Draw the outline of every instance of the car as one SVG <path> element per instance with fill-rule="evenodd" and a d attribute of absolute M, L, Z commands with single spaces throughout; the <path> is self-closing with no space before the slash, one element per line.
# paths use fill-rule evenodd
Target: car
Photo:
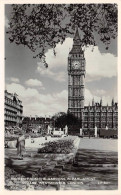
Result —
<path fill-rule="evenodd" d="M 62 137 L 67 137 L 67 135 L 65 134 L 63 134 Z"/>

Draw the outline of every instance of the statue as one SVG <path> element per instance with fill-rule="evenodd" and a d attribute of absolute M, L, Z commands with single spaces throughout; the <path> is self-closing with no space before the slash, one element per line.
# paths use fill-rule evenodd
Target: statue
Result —
<path fill-rule="evenodd" d="M 48 134 L 52 133 L 51 132 L 51 128 L 48 124 Z"/>
<path fill-rule="evenodd" d="M 97 137 L 97 126 L 95 126 L 95 137 Z"/>
<path fill-rule="evenodd" d="M 65 129 L 65 134 L 68 135 L 68 128 L 66 124 Z"/>
<path fill-rule="evenodd" d="M 21 160 L 23 159 L 23 155 L 25 151 L 25 136 L 24 135 L 20 135 L 22 136 L 18 137 L 17 142 L 17 146 L 16 144 L 17 150 L 18 159 Z"/>
<path fill-rule="evenodd" d="M 82 136 L 82 128 L 80 128 L 80 136 Z"/>

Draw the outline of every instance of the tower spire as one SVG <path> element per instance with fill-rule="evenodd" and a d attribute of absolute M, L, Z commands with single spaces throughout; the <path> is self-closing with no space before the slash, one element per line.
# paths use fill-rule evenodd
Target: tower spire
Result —
<path fill-rule="evenodd" d="M 100 106 L 102 106 L 102 98 L 101 96 L 100 102 Z"/>
<path fill-rule="evenodd" d="M 81 41 L 79 34 L 78 27 L 76 25 L 76 29 L 73 40 L 75 41 L 73 42 L 77 41 L 75 42 L 80 41 Z"/>
<path fill-rule="evenodd" d="M 112 100 L 112 106 L 114 106 L 114 97 Z"/>
<path fill-rule="evenodd" d="M 83 53 L 82 48 L 82 43 L 81 39 L 79 35 L 78 27 L 76 25 L 76 28 L 73 40 L 73 46 L 70 52 L 70 54 L 72 54 Z"/>
<path fill-rule="evenodd" d="M 95 104 L 94 101 L 94 97 L 93 96 L 92 102 L 92 106 L 96 105 Z"/>

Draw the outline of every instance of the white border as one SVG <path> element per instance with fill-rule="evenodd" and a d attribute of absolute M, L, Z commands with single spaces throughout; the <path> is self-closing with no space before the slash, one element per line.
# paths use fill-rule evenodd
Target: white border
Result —
<path fill-rule="evenodd" d="M 121 64 L 120 66 L 121 58 L 121 52 L 120 48 L 121 38 L 121 0 L 114 0 L 116 1 L 108 0 L 103 1 L 99 0 L 80 0 L 82 1 L 75 0 L 63 1 L 65 0 L 58 1 L 60 0 L 50 0 L 52 1 L 44 0 L 1 0 L 0 3 L 0 17 L 1 21 L 0 28 L 0 194 L 13 194 L 21 194 L 29 193 L 29 195 L 34 194 L 32 193 L 41 194 L 48 194 L 53 193 L 53 195 L 59 193 L 57 194 L 65 193 L 70 195 L 70 193 L 74 193 L 76 195 L 82 193 L 80 194 L 86 195 L 90 194 L 91 195 L 121 195 L 121 143 L 120 145 L 121 137 L 121 132 L 120 128 L 121 124 L 121 113 L 120 115 L 121 109 L 121 104 L 120 99 L 121 89 L 120 85 L 121 81 Z M 118 177 L 118 190 L 100 190 L 102 191 L 94 190 L 96 191 L 90 190 L 83 190 L 63 191 L 8 191 L 4 189 L 4 84 L 5 86 L 4 77 L 4 27 L 4 15 L 5 17 L 4 10 L 4 5 L 7 4 L 13 4 L 11 3 L 20 4 L 25 4 L 30 3 L 37 4 L 46 3 L 46 4 L 50 3 L 54 3 L 58 4 L 63 3 L 69 4 L 70 3 L 117 3 L 118 5 L 118 55 L 118 115 L 119 113 L 118 122 L 118 132 L 119 136 L 118 143 L 118 155 L 119 159 L 118 168 L 119 172 Z"/>

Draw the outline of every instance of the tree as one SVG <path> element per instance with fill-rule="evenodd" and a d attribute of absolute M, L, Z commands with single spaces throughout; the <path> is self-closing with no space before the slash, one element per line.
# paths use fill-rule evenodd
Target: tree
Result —
<path fill-rule="evenodd" d="M 65 38 L 71 36 L 74 32 L 76 25 L 81 31 L 83 36 L 82 39 L 82 46 L 96 45 L 95 36 L 95 32 L 100 36 L 100 40 L 105 44 L 107 50 L 112 38 L 114 40 L 117 36 L 117 4 L 35 4 L 12 4 L 12 11 L 8 29 L 7 33 L 9 34 L 9 38 L 10 42 L 14 42 L 18 45 L 22 44 L 30 49 L 34 53 L 34 57 L 39 57 L 47 68 L 48 65 L 45 59 L 45 53 L 49 48 L 53 48 L 54 55 L 56 55 L 55 47 L 60 41 L 61 45 L 64 42 Z"/>
<path fill-rule="evenodd" d="M 75 126 L 80 124 L 80 121 L 74 116 L 70 113 L 60 112 L 56 114 L 51 118 L 55 120 L 55 127 L 62 128 L 64 128 L 67 124 L 68 128 L 70 126 Z"/>
<path fill-rule="evenodd" d="M 55 126 L 59 128 L 64 128 L 67 124 L 67 114 L 65 113 L 58 113 L 58 116 L 55 121 Z"/>

